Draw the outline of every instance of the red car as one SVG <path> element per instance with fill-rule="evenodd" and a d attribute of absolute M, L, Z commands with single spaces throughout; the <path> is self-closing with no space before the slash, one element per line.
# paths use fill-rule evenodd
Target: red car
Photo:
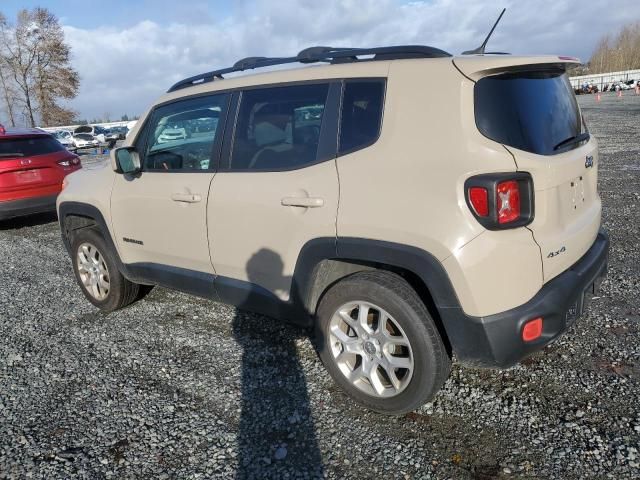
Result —
<path fill-rule="evenodd" d="M 81 168 L 81 163 L 78 156 L 70 152 L 48 133 L 38 129 L 5 128 L 0 124 L 0 220 L 41 212 L 54 211 L 56 198 L 62 188 L 62 183 L 65 176 Z"/>

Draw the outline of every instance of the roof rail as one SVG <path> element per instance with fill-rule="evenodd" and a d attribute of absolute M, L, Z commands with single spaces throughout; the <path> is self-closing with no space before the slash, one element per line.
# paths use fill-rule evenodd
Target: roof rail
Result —
<path fill-rule="evenodd" d="M 246 57 L 236 62 L 233 66 L 193 76 L 176 83 L 167 91 L 170 92 L 195 85 L 213 81 L 217 78 L 224 79 L 223 75 L 246 70 L 293 63 L 311 63 L 318 62 L 341 63 L 414 58 L 437 58 L 448 57 L 452 55 L 438 48 L 420 45 L 409 45 L 405 46 L 397 46 L 366 48 L 338 48 L 323 46 L 314 46 L 302 50 L 294 57 Z M 369 58 L 357 58 L 363 56 Z"/>

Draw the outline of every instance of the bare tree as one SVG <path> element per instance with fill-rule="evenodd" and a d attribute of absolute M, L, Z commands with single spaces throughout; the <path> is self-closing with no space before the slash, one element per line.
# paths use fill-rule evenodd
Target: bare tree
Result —
<path fill-rule="evenodd" d="M 4 52 L 0 49 L 0 87 L 2 90 L 2 97 L 11 126 L 15 126 L 16 123 L 14 113 L 15 93 L 9 79 L 8 65 L 5 62 Z M 0 12 L 0 28 L 5 28 L 7 25 L 6 17 Z"/>
<path fill-rule="evenodd" d="M 45 8 L 36 8 L 31 13 L 33 24 L 38 31 L 40 45 L 37 51 L 35 62 L 35 84 L 38 100 L 40 117 L 43 125 L 67 124 L 72 122 L 75 112 L 60 105 L 57 100 L 58 98 L 69 99 L 74 98 L 77 94 L 79 83 L 78 73 L 70 67 L 70 47 L 64 43 L 64 34 L 57 18 Z"/>
<path fill-rule="evenodd" d="M 607 35 L 598 42 L 589 62 L 589 73 L 603 73 L 636 69 L 640 69 L 640 22 L 636 22 L 625 25 L 613 39 Z"/>
<path fill-rule="evenodd" d="M 6 110 L 11 126 L 15 126 L 16 122 L 14 113 L 15 93 L 14 89 L 7 76 L 7 72 L 4 71 L 6 67 L 3 63 L 2 57 L 0 57 L 0 88 L 2 91 L 2 98 L 4 102 Z"/>
<path fill-rule="evenodd" d="M 8 79 L 5 83 L 10 83 L 15 89 L 16 105 L 23 110 L 29 124 L 34 127 L 38 118 L 43 126 L 71 123 L 76 113 L 60 104 L 60 99 L 71 99 L 77 95 L 79 84 L 78 74 L 70 65 L 70 47 L 64 43 L 64 33 L 55 15 L 43 8 L 36 8 L 32 10 L 22 10 L 18 13 L 16 25 L 11 27 L 6 20 L 0 23 L 0 41 L 3 46 L 2 59 Z"/>

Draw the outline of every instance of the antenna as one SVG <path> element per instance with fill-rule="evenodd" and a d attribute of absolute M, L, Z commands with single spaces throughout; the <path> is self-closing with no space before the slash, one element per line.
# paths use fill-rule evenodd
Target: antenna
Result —
<path fill-rule="evenodd" d="M 475 49 L 462 52 L 462 55 L 475 55 L 477 54 L 482 55 L 485 53 L 485 49 L 488 41 L 492 35 L 496 27 L 500 21 L 506 10 L 504 7 L 498 18 L 491 29 L 484 41 L 479 47 Z"/>

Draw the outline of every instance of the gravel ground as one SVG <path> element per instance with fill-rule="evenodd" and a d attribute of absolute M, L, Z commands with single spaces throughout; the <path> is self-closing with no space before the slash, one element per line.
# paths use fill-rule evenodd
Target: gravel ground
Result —
<path fill-rule="evenodd" d="M 640 348 L 638 344 L 640 301 L 638 236 L 640 195 L 639 128 L 640 98 L 626 93 L 622 100 L 606 93 L 599 104 L 592 95 L 579 98 L 590 129 L 601 140 L 600 187 L 604 203 L 604 223 L 612 235 L 610 274 L 586 316 L 556 343 L 510 370 L 494 371 L 453 367 L 452 375 L 433 403 L 401 418 L 388 418 L 361 409 L 334 387 L 314 353 L 305 331 L 261 316 L 242 313 L 230 307 L 158 288 L 130 308 L 104 316 L 86 301 L 75 283 L 54 217 L 46 215 L 0 223 L 0 478 L 317 478 L 441 478 L 472 479 L 513 478 L 640 478 Z M 96 161 L 100 157 L 86 155 L 83 162 Z"/>

